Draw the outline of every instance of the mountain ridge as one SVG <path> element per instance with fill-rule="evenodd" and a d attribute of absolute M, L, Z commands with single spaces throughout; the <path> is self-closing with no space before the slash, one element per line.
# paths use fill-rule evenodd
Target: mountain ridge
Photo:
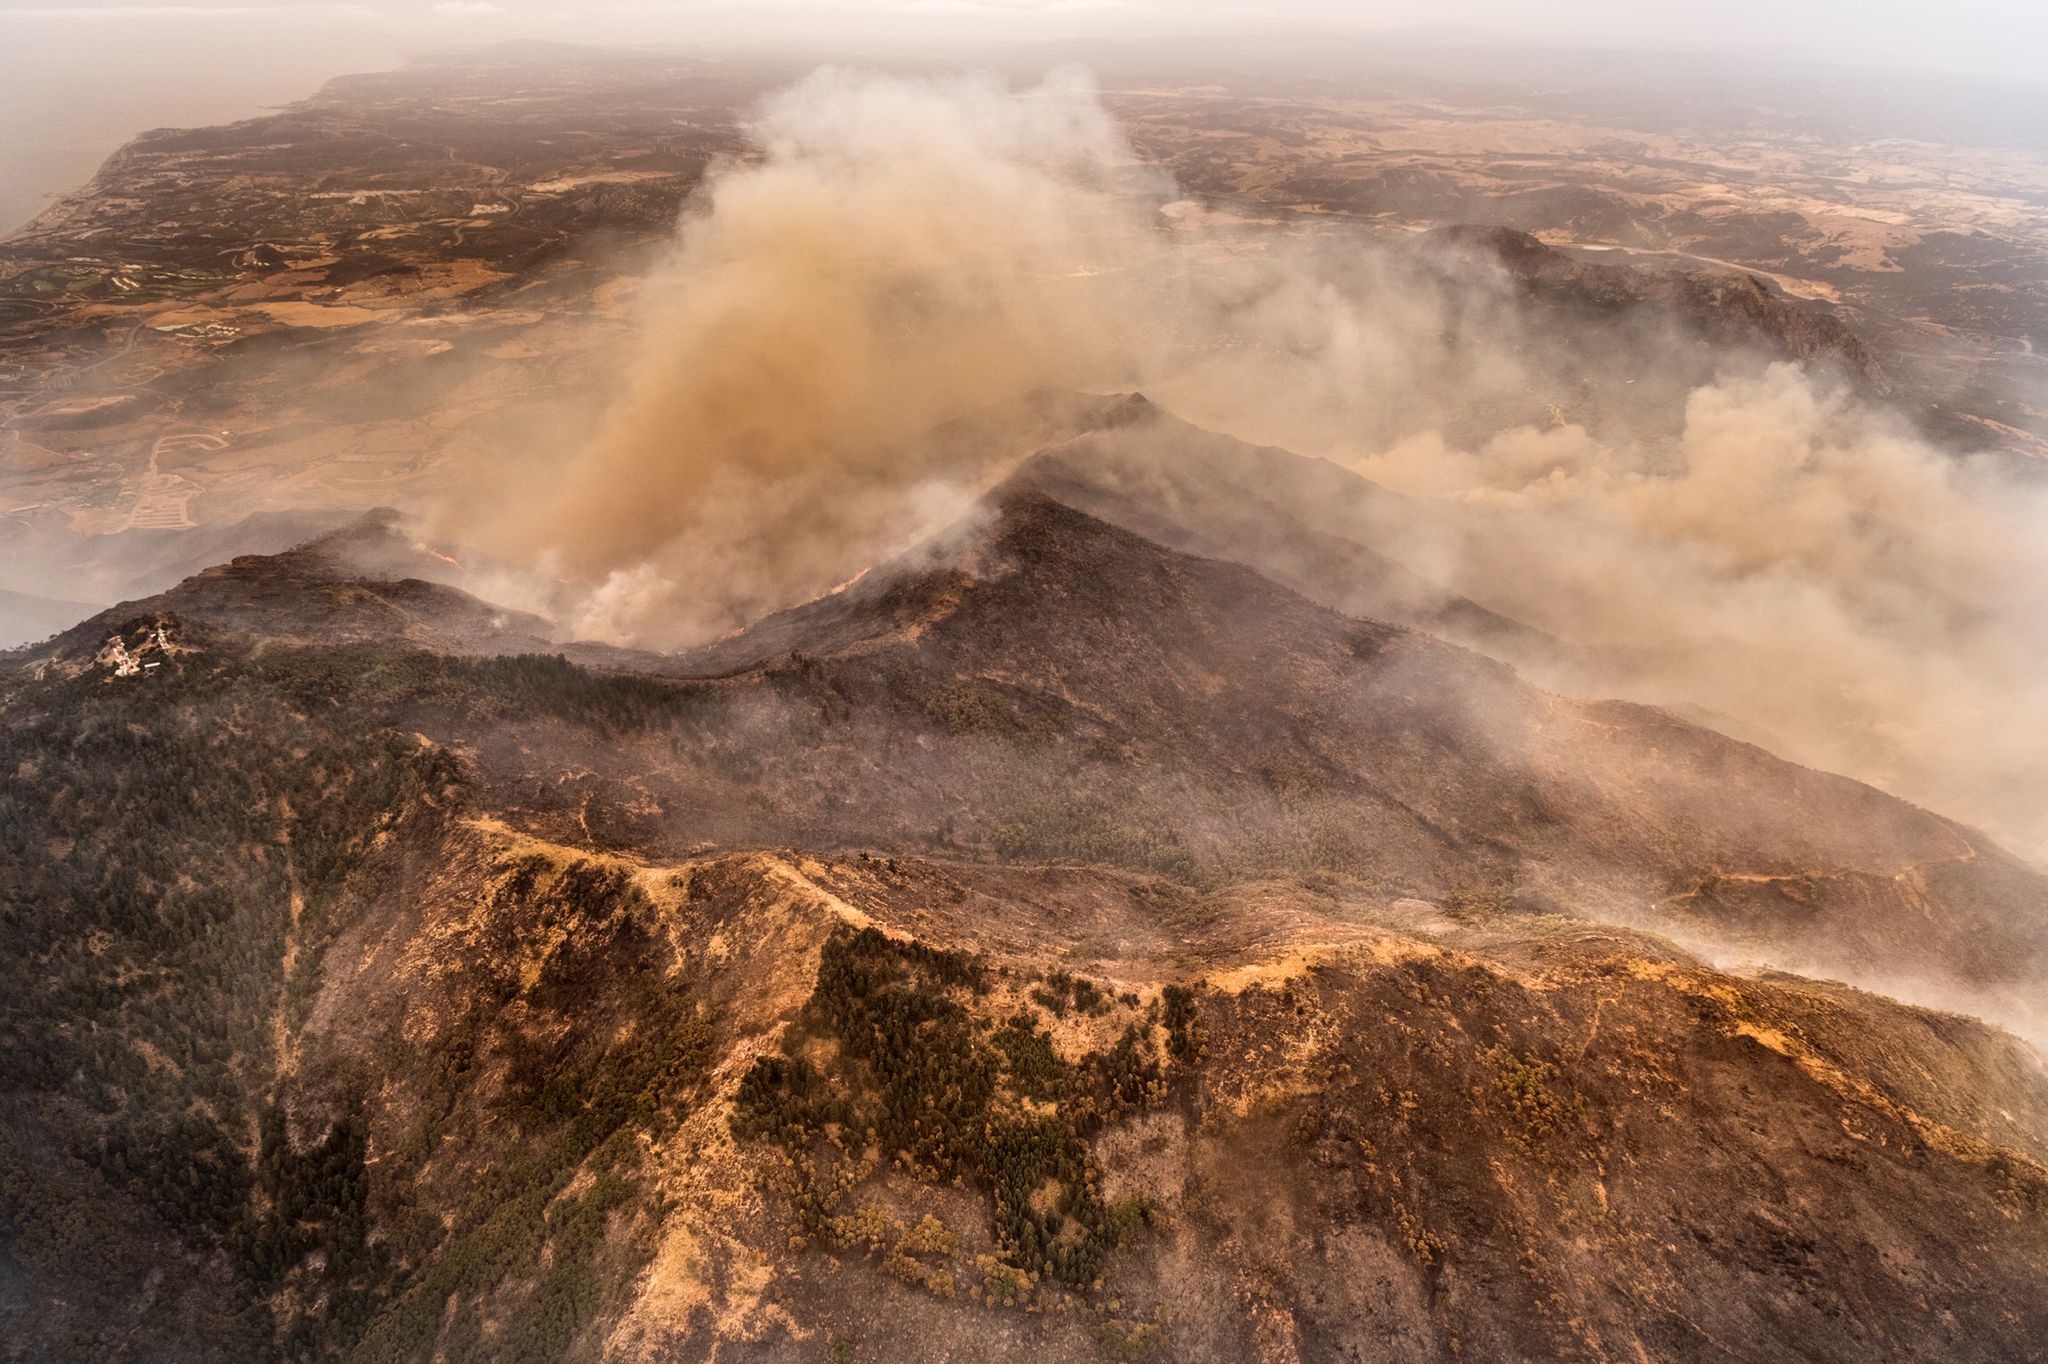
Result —
<path fill-rule="evenodd" d="M 1824 618 L 1768 571 L 1679 572 L 1640 552 L 1670 510 L 1743 516 L 1766 454 L 1882 510 L 1879 524 L 1787 495 L 1782 519 L 1894 561 L 1892 483 L 2039 475 L 2047 242 L 2005 151 L 1857 142 L 1814 101 L 1680 69 L 1682 113 L 1584 65 L 1514 62 L 1522 89 L 1441 60 L 1370 90 L 1253 37 L 1130 78 L 1005 88 L 915 59 L 800 82 L 802 55 L 491 45 L 331 83 L 303 102 L 225 127 L 146 132 L 0 248 L 0 549 L 37 642 L 0 653 L 0 1364 L 990 1364 L 1991 1363 L 2048 1358 L 2048 874 L 1959 820 L 1773 752 L 1836 752 L 1859 716 L 1925 716 L 1870 695 L 1775 744 L 1757 716 L 1828 711 L 1809 670 L 1786 697 L 1739 673 L 1761 626 Z M 1957 530 L 1874 614 L 2007 615 L 1996 543 Z M 1904 748 L 1958 777 L 2025 714 L 1992 710 L 1947 763 L 1924 732 Z M 1715 404 L 1769 421 L 1814 394 L 1781 460 Z M 1898 671 L 1951 686 L 1977 672 L 1965 647 Z M 1156 396 L 1033 387 L 1087 377 L 1144 376 Z M 663 654 L 572 638 L 580 631 L 691 645 Z"/>
<path fill-rule="evenodd" d="M 1996 1027 L 1821 981 L 1717 970 L 1667 937 L 1603 921 L 1595 868 L 1674 840 L 1654 878 L 1722 927 L 1778 922 L 1740 873 L 1727 884 L 1667 887 L 1690 857 L 1786 826 L 1840 865 L 1794 870 L 1795 937 L 1944 959 L 1958 977 L 2026 970 L 2017 920 L 1975 961 L 1956 942 L 1997 897 L 2000 875 L 2039 878 L 1970 841 L 1970 859 L 1894 894 L 1886 866 L 1852 866 L 1866 852 L 1950 849 L 1962 831 L 1846 780 L 1804 771 L 1644 707 L 1535 693 L 1501 663 L 1410 629 L 1349 619 L 1237 564 L 1189 557 L 1025 488 L 841 591 L 726 642 L 743 671 L 582 667 L 554 657 L 436 652 L 465 638 L 369 616 L 382 630 L 249 633 L 297 595 L 316 623 L 363 568 L 347 539 L 203 580 L 195 648 L 122 677 L 99 665 L 0 673 L 0 911 L 22 950 L 0 961 L 0 1179 L 16 1218 L 78 1230 L 0 1244 L 30 1317 L 0 1298 L 0 1322 L 114 1358 L 781 1359 L 823 1343 L 845 1358 L 2007 1358 L 2048 1327 L 2025 1288 L 2048 1270 L 2048 1096 L 2037 1052 Z M 1697 800 L 1688 772 L 1736 811 L 1710 839 L 1640 814 Z M 374 549 L 407 544 L 374 518 L 353 531 Z"/>
<path fill-rule="evenodd" d="M 412 577 L 379 582 L 422 556 L 381 513 L 280 556 L 244 559 L 192 579 L 161 598 L 104 612 L 31 656 L 71 671 L 100 665 L 109 626 L 188 618 L 204 628 L 282 641 L 392 643 L 465 656 L 568 654 L 623 677 L 667 678 L 714 715 L 791 727 L 822 705 L 823 746 L 804 760 L 770 750 L 757 777 L 775 791 L 774 817 L 696 743 L 641 771 L 635 750 L 584 752 L 575 819 L 624 818 L 616 836 L 674 846 L 751 827 L 760 841 L 903 842 L 932 854 L 959 847 L 1069 856 L 1129 844 L 1135 867 L 1208 875 L 1321 858 L 1419 890 L 1515 881 L 1532 901 L 1650 927 L 1675 927 L 1852 975 L 1922 942 L 1917 969 L 1976 985 L 2024 982 L 2048 954 L 2048 881 L 1981 835 L 1842 777 L 1809 771 L 1652 707 L 1549 696 L 1500 663 L 1403 626 L 1346 617 L 1234 561 L 1188 556 L 1051 498 L 1026 478 L 1004 481 L 963 521 L 827 597 L 774 613 L 730 638 L 672 658 L 556 642 L 546 623 Z M 546 788 L 548 723 L 514 716 L 483 752 Z M 993 765 L 1004 779 L 980 793 L 960 787 L 963 763 Z M 1096 793 L 1062 816 L 1044 804 L 1061 788 Z M 946 808 L 935 836 L 916 811 Z M 535 810 L 548 827 L 556 797 Z"/>

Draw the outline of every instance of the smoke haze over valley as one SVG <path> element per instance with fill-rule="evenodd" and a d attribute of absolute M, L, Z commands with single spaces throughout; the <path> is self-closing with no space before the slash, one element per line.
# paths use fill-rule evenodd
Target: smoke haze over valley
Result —
<path fill-rule="evenodd" d="M 1333 11 L 930 14 L 871 5 L 856 38 L 820 11 L 606 10 L 580 25 L 514 4 L 143 9 L 169 50 L 239 24 L 298 102 L 238 77 L 181 110 L 242 121 L 140 134 L 0 244 L 0 915 L 12 963 L 0 984 L 0 1355 L 8 1359 L 2017 1359 L 2048 1346 L 2048 843 L 2048 149 L 2032 122 L 2028 16 L 1880 11 L 1833 51 L 1807 20 L 1749 65 L 1696 25 L 1569 8 L 1540 42 L 1478 6 L 1379 37 Z M 89 8 L 0 12 L 52 58 L 33 125 L 119 68 L 89 60 Z M 1935 31 L 1912 102 L 1858 75 Z"/>

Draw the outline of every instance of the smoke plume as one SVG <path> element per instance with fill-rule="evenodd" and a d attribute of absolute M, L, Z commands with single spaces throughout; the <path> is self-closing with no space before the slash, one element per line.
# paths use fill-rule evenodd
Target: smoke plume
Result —
<path fill-rule="evenodd" d="M 823 71 L 767 104 L 754 130 L 759 156 L 716 171 L 690 211 L 650 297 L 624 395 L 589 445 L 507 496 L 504 530 L 566 585 L 578 634 L 665 647 L 702 640 L 820 591 L 954 514 L 1020 449 L 999 439 L 927 439 L 942 424 L 1038 389 L 1145 390 L 1168 408 L 1211 428 L 1331 458 L 1410 498 L 1414 515 L 1357 530 L 1425 575 L 1572 644 L 1571 663 L 1517 659 L 1548 686 L 1669 704 L 1793 758 L 1860 777 L 1990 828 L 2028 851 L 2045 847 L 2048 688 L 2048 507 L 1982 461 L 1935 447 L 1828 375 L 1700 345 L 1680 327 L 1563 347 L 1528 316 L 1498 268 L 1423 266 L 1418 252 L 1324 224 L 1246 223 L 1194 205 L 1132 155 L 1085 78 L 1066 74 L 1018 94 L 985 79 L 915 82 Z"/>
<path fill-rule="evenodd" d="M 590 630 L 672 643 L 741 625 L 764 608 L 830 587 L 854 543 L 901 534 L 906 525 L 964 504 L 950 468 L 922 467 L 904 452 L 915 436 L 950 418 L 1032 388 L 1088 386 L 1119 375 L 1145 346 L 1145 309 L 1115 303 L 1125 286 L 1120 263 L 1152 254 L 1131 196 L 1164 184 L 1138 167 L 1083 79 L 1064 75 L 1017 96 L 971 78 L 923 86 L 822 71 L 769 103 L 755 128 L 761 159 L 716 172 L 682 227 L 679 245 L 656 285 L 627 397 L 556 481 L 552 496 L 515 505 L 511 536 L 546 553 L 570 581 L 599 584 Z"/>
<path fill-rule="evenodd" d="M 2048 736 L 2030 719 L 2048 713 L 2048 500 L 2001 477 L 1995 467 L 1933 448 L 1892 417 L 1786 364 L 1706 385 L 1687 396 L 1675 458 L 1597 440 L 1580 428 L 1508 431 L 1469 451 L 1424 435 L 1356 465 L 1390 486 L 1458 504 L 1464 530 L 1446 578 L 1503 611 L 1583 646 L 1576 665 L 1541 679 L 1568 690 L 1618 693 L 1697 713 L 1713 725 L 1815 766 L 1845 772 L 1990 828 L 2027 851 L 2043 847 L 2040 802 Z"/>

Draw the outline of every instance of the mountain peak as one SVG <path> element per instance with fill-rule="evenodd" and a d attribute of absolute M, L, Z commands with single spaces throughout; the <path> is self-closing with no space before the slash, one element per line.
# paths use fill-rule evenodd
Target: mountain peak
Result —
<path fill-rule="evenodd" d="M 1135 391 L 1117 396 L 1102 410 L 1098 425 L 1106 429 L 1112 429 L 1139 424 L 1153 420 L 1164 414 L 1162 409 L 1141 392 Z"/>

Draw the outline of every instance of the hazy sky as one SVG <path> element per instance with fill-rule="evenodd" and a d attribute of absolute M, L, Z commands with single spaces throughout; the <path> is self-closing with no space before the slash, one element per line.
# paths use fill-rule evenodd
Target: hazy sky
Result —
<path fill-rule="evenodd" d="M 97 29 L 101 41 L 124 43 L 167 36 L 205 42 L 217 31 L 253 26 L 286 36 L 406 47 L 464 39 L 527 36 L 617 40 L 736 36 L 1048 37 L 1235 31 L 1336 30 L 1365 31 L 1409 24 L 1466 28 L 1507 41 L 1744 50 L 1872 63 L 2036 74 L 2048 56 L 2048 8 L 2034 0 L 1698 0 L 1681 6 L 1641 0 L 1554 0 L 1533 7 L 1524 0 L 605 0 L 577 5 L 555 0 L 364 0 L 360 3 L 289 0 L 231 4 L 45 2 L 0 1 L 11 30 L 28 38 Z"/>
<path fill-rule="evenodd" d="M 363 4 L 288 0 L 240 4 L 0 2 L 0 231 L 30 216 L 50 193 L 77 185 L 118 144 L 144 127 L 219 122 L 297 98 L 328 76 L 395 64 L 423 48 L 526 37 L 588 42 L 786 40 L 935 47 L 1078 38 L 1240 32 L 1377 32 L 1414 29 L 1455 42 L 1678 48 L 1769 57 L 2036 76 L 2048 68 L 2048 2 L 2019 0 L 1701 0 L 1682 6 L 1632 0 L 1392 0 L 626 0 L 570 5 L 558 0 L 364 0 Z"/>

